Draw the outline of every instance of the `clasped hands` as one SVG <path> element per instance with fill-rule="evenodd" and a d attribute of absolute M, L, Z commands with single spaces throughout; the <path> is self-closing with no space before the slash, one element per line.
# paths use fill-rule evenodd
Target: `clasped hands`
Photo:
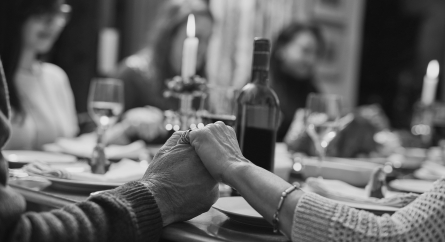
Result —
<path fill-rule="evenodd" d="M 163 219 L 163 225 L 165 226 L 171 223 L 190 219 L 204 212 L 208 211 L 213 204 L 218 198 L 219 193 L 218 182 L 224 182 L 230 185 L 230 176 L 232 172 L 242 166 L 250 163 L 242 154 L 238 144 L 234 130 L 222 122 L 218 122 L 208 125 L 201 129 L 196 129 L 187 133 L 188 137 L 184 138 L 185 131 L 179 131 L 174 133 L 166 142 L 158 152 L 151 163 L 141 181 L 149 186 L 155 197 Z"/>

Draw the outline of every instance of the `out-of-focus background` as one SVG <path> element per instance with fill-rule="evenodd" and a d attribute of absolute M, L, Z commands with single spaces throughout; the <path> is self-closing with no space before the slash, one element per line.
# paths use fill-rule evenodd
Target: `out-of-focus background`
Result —
<path fill-rule="evenodd" d="M 428 62 L 433 59 L 438 59 L 441 64 L 444 58 L 445 10 L 445 2 L 440 0 L 403 0 L 381 1 L 349 0 L 223 0 L 207 0 L 216 21 L 208 52 L 207 70 L 209 82 L 229 86 L 241 87 L 249 80 L 251 60 L 252 37 L 256 36 L 272 38 L 284 26 L 292 21 L 317 23 L 322 27 L 327 43 L 327 51 L 318 71 L 318 80 L 323 91 L 342 95 L 350 108 L 360 105 L 374 103 L 380 104 L 395 128 L 409 128 L 413 103 L 419 98 L 422 81 Z M 89 83 L 92 78 L 101 74 L 101 70 L 110 68 L 124 58 L 146 46 L 154 30 L 159 12 L 170 0 L 67 0 L 72 7 L 71 19 L 46 60 L 58 65 L 67 72 L 75 96 L 77 112 L 86 112 Z M 439 99 L 445 98 L 442 73 L 437 94 Z M 105 48 L 105 57 L 99 57 L 100 48 Z"/>

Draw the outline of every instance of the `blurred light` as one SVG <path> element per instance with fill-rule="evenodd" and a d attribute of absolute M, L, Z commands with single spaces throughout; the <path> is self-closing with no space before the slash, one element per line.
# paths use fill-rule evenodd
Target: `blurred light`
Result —
<path fill-rule="evenodd" d="M 383 171 L 388 174 L 391 173 L 392 173 L 393 169 L 390 165 L 386 165 L 385 167 L 384 165 Z"/>
<path fill-rule="evenodd" d="M 169 131 L 173 129 L 173 125 L 171 124 L 166 124 L 165 128 L 167 128 L 165 129 Z"/>
<path fill-rule="evenodd" d="M 392 166 L 395 168 L 401 168 L 402 166 L 402 162 L 398 160 L 394 160 L 392 163 Z"/>
<path fill-rule="evenodd" d="M 103 126 L 105 126 L 109 124 L 109 118 L 106 116 L 101 116 L 100 119 L 100 124 Z"/>
<path fill-rule="evenodd" d="M 174 125 L 173 128 L 176 132 L 177 131 L 180 129 L 180 126 L 178 125 Z"/>
<path fill-rule="evenodd" d="M 324 148 L 326 148 L 328 146 L 328 142 L 323 140 L 321 143 L 321 147 Z"/>
<path fill-rule="evenodd" d="M 191 124 L 190 127 L 190 129 L 196 129 L 197 128 L 196 124 Z"/>
<path fill-rule="evenodd" d="M 419 125 L 414 125 L 411 130 L 411 132 L 415 135 L 429 135 L 431 131 L 431 130 L 430 126 L 422 124 L 417 124 Z"/>
<path fill-rule="evenodd" d="M 440 69 L 439 62 L 437 60 L 433 60 L 429 62 L 427 69 L 427 76 L 432 79 L 434 79 L 438 77 Z"/>
<path fill-rule="evenodd" d="M 15 162 L 19 159 L 18 158 L 16 154 L 10 154 L 8 157 L 8 161 Z"/>
<path fill-rule="evenodd" d="M 293 168 L 294 171 L 298 172 L 302 170 L 302 168 L 303 168 L 301 163 L 294 163 Z"/>
<path fill-rule="evenodd" d="M 202 123 L 200 123 L 197 125 L 198 129 L 204 128 L 206 126 Z"/>
<path fill-rule="evenodd" d="M 386 143 L 389 139 L 387 133 L 385 132 L 379 132 L 375 134 L 373 138 L 376 143 L 382 144 Z"/>

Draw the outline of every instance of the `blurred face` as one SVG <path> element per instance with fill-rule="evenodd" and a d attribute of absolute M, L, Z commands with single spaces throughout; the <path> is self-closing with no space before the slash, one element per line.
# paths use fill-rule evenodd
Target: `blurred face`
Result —
<path fill-rule="evenodd" d="M 198 15 L 195 15 L 196 27 L 196 36 L 199 40 L 198 50 L 197 65 L 197 69 L 201 68 L 204 62 L 206 57 L 206 53 L 210 37 L 211 37 L 213 24 L 210 18 Z M 176 73 L 180 73 L 182 64 L 182 54 L 184 41 L 187 37 L 186 30 L 186 24 L 183 24 L 179 29 L 174 38 L 172 44 L 172 49 L 170 55 L 170 61 Z"/>
<path fill-rule="evenodd" d="M 312 33 L 308 31 L 304 31 L 295 35 L 293 39 L 285 46 L 280 50 L 279 56 L 282 61 L 283 65 L 283 69 L 288 73 L 297 78 L 310 78 L 314 74 L 316 62 L 317 62 L 319 49 L 319 44 L 316 38 Z"/>
<path fill-rule="evenodd" d="M 29 17 L 25 22 L 22 28 L 23 44 L 24 48 L 35 52 L 39 54 L 45 53 L 49 51 L 62 30 L 66 24 L 67 20 L 67 13 L 62 12 L 55 13 L 48 13 L 36 15 Z"/>

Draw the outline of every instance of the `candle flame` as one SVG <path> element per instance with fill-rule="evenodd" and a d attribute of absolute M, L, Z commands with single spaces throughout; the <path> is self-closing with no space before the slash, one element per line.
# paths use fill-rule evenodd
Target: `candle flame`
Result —
<path fill-rule="evenodd" d="M 430 78 L 437 78 L 439 74 L 440 67 L 439 66 L 439 62 L 437 60 L 433 60 L 429 62 L 427 69 L 427 76 Z"/>
<path fill-rule="evenodd" d="M 188 16 L 187 27 L 187 36 L 190 37 L 195 37 L 195 18 L 193 14 L 191 14 Z"/>

